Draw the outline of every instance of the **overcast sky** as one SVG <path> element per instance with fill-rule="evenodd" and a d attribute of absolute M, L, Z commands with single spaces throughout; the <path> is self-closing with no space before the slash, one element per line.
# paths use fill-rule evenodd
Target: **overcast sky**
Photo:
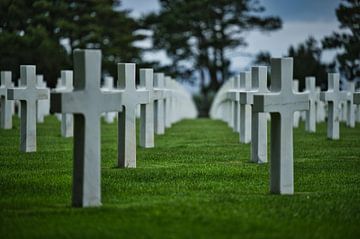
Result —
<path fill-rule="evenodd" d="M 254 31 L 245 34 L 248 45 L 246 48 L 237 49 L 231 56 L 231 70 L 236 72 L 248 69 L 250 63 L 252 59 L 247 57 L 240 56 L 236 53 L 245 53 L 255 54 L 261 51 L 269 51 L 275 57 L 285 56 L 290 45 L 296 45 L 301 42 L 304 42 L 309 36 L 313 36 L 318 40 L 338 29 L 339 25 L 336 18 L 335 11 L 341 0 L 260 0 L 261 4 L 266 7 L 265 15 L 270 15 L 279 16 L 283 21 L 283 26 L 281 30 L 267 34 Z M 149 12 L 159 10 L 159 5 L 158 0 L 122 0 L 122 4 L 123 8 L 132 10 L 131 14 L 136 17 Z M 156 60 L 160 59 L 166 63 L 166 56 L 164 52 L 154 54 L 147 54 L 143 57 L 150 60 Z M 334 52 L 329 52 L 323 55 L 323 61 L 329 61 L 334 57 Z M 149 46 L 149 42 L 141 43 L 145 46 Z"/>

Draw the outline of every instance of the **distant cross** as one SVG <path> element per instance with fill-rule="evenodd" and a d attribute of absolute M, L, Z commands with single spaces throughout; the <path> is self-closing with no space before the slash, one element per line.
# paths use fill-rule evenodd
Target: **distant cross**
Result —
<path fill-rule="evenodd" d="M 44 123 L 44 120 L 45 116 L 49 115 L 50 106 L 49 101 L 50 95 L 50 91 L 47 87 L 46 83 L 43 79 L 43 75 L 36 75 L 36 80 L 37 88 L 40 89 L 47 89 L 48 91 L 48 95 L 47 99 L 39 100 L 37 102 L 37 122 L 40 123 Z"/>
<path fill-rule="evenodd" d="M 171 83 L 171 77 L 165 76 L 165 82 L 164 80 L 165 90 L 165 126 L 166 128 L 170 128 L 172 125 L 172 114 L 173 96 L 173 92 L 171 88 L 170 89 Z"/>
<path fill-rule="evenodd" d="M 232 127 L 234 132 L 240 132 L 240 105 L 239 100 L 240 84 L 240 80 L 239 75 L 235 77 L 230 79 L 231 88 L 228 91 L 226 96 L 229 102 L 230 108 L 229 115 L 229 119 L 232 123 L 228 125 Z"/>
<path fill-rule="evenodd" d="M 304 93 L 298 93 L 293 91 L 293 58 L 276 58 L 271 60 L 271 92 L 269 93 L 259 94 L 254 96 L 254 112 L 271 112 L 271 156 L 270 175 L 271 179 L 270 184 L 271 192 L 278 194 L 294 194 L 293 161 L 293 122 L 294 112 L 299 111 L 308 110 L 309 106 L 308 101 L 308 94 Z"/>
<path fill-rule="evenodd" d="M 257 163 L 263 163 L 267 162 L 267 113 L 261 113 L 252 111 L 251 120 L 251 161 Z M 259 94 L 263 94 L 268 92 L 267 85 L 267 67 L 262 66 L 251 67 L 252 90 L 240 92 L 240 103 L 247 105 L 252 105 L 254 95 Z"/>
<path fill-rule="evenodd" d="M 299 127 L 300 119 L 300 112 L 296 111 L 295 113 L 294 111 L 294 120 L 293 127 L 297 128 Z M 293 81 L 293 88 L 294 92 L 299 92 L 299 80 L 295 79 Z"/>
<path fill-rule="evenodd" d="M 154 102 L 154 127 L 155 133 L 159 135 L 163 135 L 165 132 L 165 112 L 164 103 L 165 99 L 164 82 L 164 74 L 162 73 L 155 73 L 154 76 L 154 94 L 156 94 L 160 97 Z"/>
<path fill-rule="evenodd" d="M 245 143 L 247 143 L 246 144 L 251 142 L 251 116 L 252 106 L 243 102 L 240 101 L 240 142 Z M 251 91 L 251 73 L 249 72 L 240 72 L 240 87 L 242 91 L 246 92 Z"/>
<path fill-rule="evenodd" d="M 339 79 L 340 75 L 337 73 L 329 73 L 328 76 L 328 90 L 325 92 L 321 92 L 320 95 L 320 99 L 323 101 L 328 102 L 327 135 L 328 138 L 335 140 L 339 139 L 340 136 L 339 131 L 339 122 L 340 118 L 339 111 L 339 106 L 340 102 L 344 102 L 347 98 L 347 92 L 341 91 L 339 89 Z"/>
<path fill-rule="evenodd" d="M 101 50 L 74 50 L 74 91 L 70 92 L 60 93 L 56 92 L 51 94 L 51 108 L 53 112 L 64 113 L 69 113 L 74 115 L 74 159 L 73 182 L 73 193 L 72 204 L 76 207 L 92 207 L 101 205 L 101 191 L 100 176 L 101 166 L 100 147 L 101 143 L 100 122 L 101 113 L 111 111 L 118 112 L 122 110 L 121 103 L 122 91 L 104 92 L 100 91 L 101 63 Z"/>
<path fill-rule="evenodd" d="M 355 106 L 353 100 L 353 95 L 355 91 L 355 82 L 349 82 L 348 84 L 349 90 L 348 88 L 347 95 L 346 106 L 347 110 L 346 125 L 349 127 L 354 128 L 355 126 Z"/>
<path fill-rule="evenodd" d="M 160 98 L 159 92 L 154 92 L 153 75 L 153 69 L 140 69 L 140 87 L 145 88 L 148 92 L 150 101 L 144 104 L 141 104 L 140 113 L 140 130 L 139 134 L 140 142 L 140 146 L 146 148 L 154 148 L 154 102 Z"/>
<path fill-rule="evenodd" d="M 305 92 L 309 94 L 309 109 L 306 113 L 305 129 L 309 132 L 316 132 L 316 104 L 319 100 L 319 94 L 316 89 L 316 81 L 315 77 L 306 77 L 305 80 Z"/>
<path fill-rule="evenodd" d="M 74 128 L 74 122 L 73 115 L 68 113 L 64 113 L 62 114 L 61 115 L 61 135 L 64 137 L 73 137 L 74 133 L 73 134 Z M 61 85 L 63 86 L 63 90 L 60 92 L 69 92 L 73 91 L 73 71 L 69 70 L 65 70 L 61 71 Z"/>
<path fill-rule="evenodd" d="M 19 88 L 8 89 L 8 96 L 10 100 L 20 100 L 21 104 L 21 112 L 20 135 L 20 150 L 23 152 L 36 152 L 36 102 L 39 100 L 48 99 L 49 89 L 38 89 L 36 86 L 36 67 L 28 65 L 21 65 L 20 68 L 20 72 L 21 84 Z"/>
<path fill-rule="evenodd" d="M 136 168 L 136 109 L 139 104 L 148 104 L 150 101 L 149 91 L 144 88 L 140 89 L 136 89 L 135 76 L 135 64 L 131 63 L 118 63 L 118 88 L 122 90 L 122 100 L 123 110 L 118 115 L 118 150 L 119 148 L 118 157 L 118 166 L 124 168 Z"/>
<path fill-rule="evenodd" d="M 1 71 L 1 75 L 0 96 L 0 106 L 1 104 L 0 111 L 0 128 L 5 129 L 11 129 L 12 127 L 12 121 L 13 101 L 9 100 L 8 93 L 8 89 L 13 88 L 12 82 L 11 80 L 12 76 L 10 71 Z"/>
<path fill-rule="evenodd" d="M 114 90 L 114 78 L 111 76 L 106 76 L 104 79 L 104 84 L 102 88 L 103 91 L 110 91 Z M 107 112 L 103 114 L 105 115 L 104 116 L 105 122 L 110 124 L 113 123 L 116 117 L 117 113 L 115 112 Z"/>
<path fill-rule="evenodd" d="M 320 87 L 316 87 L 316 91 L 318 95 L 318 98 L 316 102 L 316 121 L 319 122 L 324 122 L 325 120 L 325 114 L 326 114 L 325 110 L 325 106 L 324 102 L 320 100 L 320 95 L 321 89 Z"/>

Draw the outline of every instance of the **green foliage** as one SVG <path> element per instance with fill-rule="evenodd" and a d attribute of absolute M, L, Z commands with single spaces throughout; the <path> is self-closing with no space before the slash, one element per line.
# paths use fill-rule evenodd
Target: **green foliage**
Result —
<path fill-rule="evenodd" d="M 246 42 L 243 33 L 253 29 L 258 29 L 262 31 L 271 31 L 281 28 L 281 20 L 277 17 L 263 17 L 264 8 L 260 6 L 258 1 L 246 0 L 174 0 L 160 0 L 161 8 L 159 13 L 153 13 L 147 16 L 144 20 L 144 25 L 150 28 L 154 33 L 152 37 L 155 49 L 162 49 L 166 50 L 168 56 L 172 59 L 172 63 L 168 70 L 173 74 L 184 78 L 191 81 L 198 80 L 200 84 L 201 93 L 206 99 L 209 92 L 216 92 L 228 77 L 230 61 L 226 55 L 227 52 L 241 46 L 245 46 Z M 195 78 L 189 78 L 190 71 L 196 71 L 199 77 Z"/>
<path fill-rule="evenodd" d="M 332 67 L 321 62 L 321 58 L 322 50 L 314 38 L 310 37 L 303 43 L 299 44 L 297 48 L 291 46 L 288 51 L 288 56 L 294 58 L 294 79 L 299 79 L 299 89 L 302 90 L 305 88 L 305 77 L 312 76 L 316 77 L 316 85 L 321 87 L 323 90 L 327 88 L 327 72 L 331 70 Z"/>
<path fill-rule="evenodd" d="M 71 68 L 72 62 L 72 51 L 76 48 L 92 48 L 101 49 L 103 54 L 103 71 L 116 77 L 116 63 L 121 61 L 128 62 L 140 62 L 140 49 L 133 45 L 134 41 L 144 39 L 143 35 L 135 33 L 140 27 L 134 19 L 130 18 L 127 11 L 120 10 L 120 0 L 89 0 L 85 1 L 69 0 L 19 0 L 15 1 L 5 0 L 0 2 L 0 44 L 5 47 L 0 48 L 0 65 L 2 70 L 6 69 L 12 71 L 16 80 L 19 76 L 19 64 L 36 64 L 38 72 L 45 75 L 45 79 L 52 86 L 56 85 L 56 80 L 60 74 L 60 70 Z"/>
<path fill-rule="evenodd" d="M 326 124 L 318 124 L 318 133 L 310 134 L 304 131 L 303 126 L 294 130 L 294 148 L 295 196 L 269 195 L 269 164 L 260 165 L 249 163 L 250 145 L 239 144 L 238 135 L 234 133 L 222 122 L 205 119 L 183 121 L 168 129 L 165 136 L 156 136 L 156 149 L 138 149 L 138 169 L 119 169 L 115 167 L 117 155 L 117 137 L 116 124 L 102 124 L 102 189 L 103 207 L 94 209 L 76 209 L 71 207 L 72 153 L 72 139 L 60 138 L 60 123 L 53 117 L 47 117 L 44 124 L 38 124 L 38 153 L 19 153 L 19 120 L 15 118 L 15 130 L 0 130 L 0 238 L 226 238 L 359 238 L 360 202 L 360 144 L 359 140 L 360 128 L 350 129 L 341 124 L 341 139 L 337 141 L 326 140 Z"/>
<path fill-rule="evenodd" d="M 344 30 L 343 32 L 339 33 L 335 32 L 330 36 L 324 38 L 322 42 L 325 49 L 335 49 L 337 48 L 343 50 L 337 54 L 337 60 L 340 66 L 340 70 L 348 81 L 353 81 L 360 77 L 360 23 L 360 4 L 359 0 L 342 0 L 339 6 L 336 10 L 336 14 L 338 19 L 340 23 L 340 28 Z"/>

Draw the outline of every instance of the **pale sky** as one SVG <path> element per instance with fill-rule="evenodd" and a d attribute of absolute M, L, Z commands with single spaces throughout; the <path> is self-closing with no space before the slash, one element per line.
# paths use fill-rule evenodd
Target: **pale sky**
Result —
<path fill-rule="evenodd" d="M 257 31 L 252 31 L 245 34 L 248 45 L 246 48 L 241 48 L 231 53 L 231 70 L 237 72 L 248 69 L 252 58 L 250 57 L 239 56 L 239 53 L 248 53 L 252 56 L 260 51 L 269 51 L 273 57 L 285 56 L 290 45 L 296 45 L 306 40 L 309 36 L 313 36 L 315 39 L 319 40 L 335 31 L 339 29 L 339 24 L 336 18 L 335 11 L 341 0 L 260 0 L 261 4 L 266 7 L 265 15 L 271 15 L 278 16 L 283 20 L 283 25 L 282 29 L 277 31 L 266 34 L 261 33 Z M 134 17 L 138 17 L 142 15 L 159 9 L 159 5 L 158 0 L 122 0 L 122 7 L 133 11 L 131 13 Z M 167 58 L 164 52 L 158 53 L 145 53 L 144 58 L 150 60 L 160 60 L 166 64 Z M 328 52 L 323 55 L 323 61 L 330 61 L 334 56 L 334 52 Z M 151 46 L 151 42 L 142 42 L 137 45 L 147 47 Z"/>

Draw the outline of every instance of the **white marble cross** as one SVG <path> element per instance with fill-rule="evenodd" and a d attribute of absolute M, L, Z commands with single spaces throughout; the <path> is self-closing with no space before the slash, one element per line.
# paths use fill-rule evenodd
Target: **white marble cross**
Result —
<path fill-rule="evenodd" d="M 43 99 L 47 99 L 49 94 L 49 89 L 38 89 L 36 86 L 36 67 L 29 65 L 21 65 L 20 68 L 20 72 L 21 84 L 19 88 L 8 89 L 8 96 L 10 100 L 20 100 L 21 104 L 21 112 L 20 135 L 20 150 L 23 152 L 36 152 L 36 101 Z"/>
<path fill-rule="evenodd" d="M 171 89 L 170 88 L 171 81 L 171 77 L 167 76 L 166 75 L 164 80 L 165 92 L 165 126 L 166 128 L 170 128 L 172 125 L 172 112 L 171 108 L 173 103 L 173 93 Z"/>
<path fill-rule="evenodd" d="M 270 184 L 271 193 L 282 194 L 293 194 L 294 190 L 293 145 L 293 122 L 294 112 L 299 111 L 308 110 L 309 106 L 309 97 L 307 93 L 298 93 L 293 90 L 293 58 L 276 58 L 271 60 L 271 93 L 258 94 L 254 96 L 254 112 L 271 112 L 271 146 L 270 175 L 271 179 Z"/>
<path fill-rule="evenodd" d="M 154 76 L 154 88 L 155 94 L 159 94 L 160 97 L 154 102 L 154 127 L 155 133 L 159 135 L 163 135 L 165 132 L 165 107 L 164 103 L 165 99 L 164 82 L 164 74 L 162 73 L 155 73 Z"/>
<path fill-rule="evenodd" d="M 346 121 L 346 125 L 351 128 L 354 128 L 355 126 L 355 106 L 353 100 L 353 95 L 355 91 L 355 82 L 348 82 L 348 87 L 346 104 L 347 114 Z"/>
<path fill-rule="evenodd" d="M 316 102 L 316 121 L 319 122 L 324 122 L 326 117 L 325 103 L 324 102 L 320 100 L 320 95 L 321 89 L 320 87 L 316 87 L 316 91 L 318 95 L 318 100 Z"/>
<path fill-rule="evenodd" d="M 64 137 L 73 137 L 74 125 L 73 119 L 73 115 L 68 113 L 64 113 L 62 114 L 61 115 L 61 135 Z M 64 70 L 62 71 L 61 72 L 61 82 L 62 88 L 60 92 L 71 92 L 73 89 L 73 71 L 69 70 Z"/>
<path fill-rule="evenodd" d="M 300 112 L 296 111 L 295 113 L 294 111 L 294 120 L 293 127 L 298 128 L 299 126 L 301 116 Z M 293 88 L 294 92 L 299 92 L 299 80 L 295 79 L 293 81 Z"/>
<path fill-rule="evenodd" d="M 74 158 L 73 181 L 73 190 L 72 205 L 76 207 L 89 207 L 101 205 L 101 190 L 100 177 L 101 166 L 100 147 L 101 143 L 100 122 L 100 117 L 103 112 L 111 111 L 118 112 L 122 110 L 121 101 L 122 91 L 102 92 L 100 89 L 101 67 L 101 50 L 74 50 L 74 91 L 62 93 L 55 92 L 51 94 L 51 108 L 53 112 L 66 113 L 70 113 L 74 115 Z"/>
<path fill-rule="evenodd" d="M 110 91 L 114 90 L 114 80 L 112 76 L 105 76 L 104 79 L 104 84 L 102 88 L 103 91 Z M 116 112 L 105 112 L 104 115 L 104 119 L 106 123 L 110 124 L 114 122 L 116 118 L 117 114 Z"/>
<path fill-rule="evenodd" d="M 305 130 L 309 132 L 316 132 L 316 104 L 319 100 L 319 94 L 316 89 L 316 81 L 315 77 L 306 77 L 305 80 L 305 92 L 309 94 L 309 109 L 310 110 L 306 111 Z"/>
<path fill-rule="evenodd" d="M 140 141 L 139 143 L 141 147 L 148 148 L 154 148 L 154 101 L 159 99 L 161 97 L 153 90 L 153 69 L 140 69 L 140 87 L 146 89 L 149 93 L 150 101 L 145 103 L 146 104 L 141 104 L 140 113 L 140 128 L 139 135 Z"/>
<path fill-rule="evenodd" d="M 0 128 L 5 129 L 11 129 L 12 127 L 12 119 L 13 101 L 8 99 L 8 89 L 13 88 L 11 79 L 12 75 L 10 71 L 1 71 L 1 75 L 0 94 L 0 123 Z"/>
<path fill-rule="evenodd" d="M 150 102 L 150 98 L 149 91 L 144 88 L 140 89 L 136 89 L 135 76 L 135 72 L 136 68 L 134 63 L 118 63 L 118 88 L 122 90 L 122 100 L 123 110 L 118 115 L 118 166 L 124 168 L 136 168 L 136 109 L 139 104 L 147 104 Z"/>
<path fill-rule="evenodd" d="M 337 73 L 329 73 L 328 76 L 328 90 L 325 92 L 321 92 L 320 95 L 320 99 L 328 103 L 327 133 L 327 137 L 331 139 L 335 140 L 339 139 L 340 136 L 339 131 L 339 106 L 340 102 L 344 102 L 347 98 L 347 93 L 339 90 L 339 79 L 340 75 Z"/>
<path fill-rule="evenodd" d="M 50 91 L 48 90 L 48 98 L 46 99 L 38 100 L 37 103 L 37 122 L 40 123 L 44 123 L 44 120 L 45 116 L 49 115 L 50 109 L 50 101 L 49 103 L 50 97 Z M 48 89 L 47 87 L 47 85 L 43 78 L 43 75 L 36 75 L 37 87 L 39 89 Z"/>
<path fill-rule="evenodd" d="M 267 113 L 261 113 L 253 111 L 252 110 L 251 121 L 251 162 L 260 163 L 267 163 Z M 252 105 L 254 95 L 259 94 L 263 94 L 268 92 L 267 85 L 267 66 L 257 66 L 251 68 L 252 90 L 240 92 L 240 103 L 247 105 Z"/>
<path fill-rule="evenodd" d="M 240 142 L 242 143 L 246 143 L 246 144 L 251 142 L 251 122 L 252 106 L 249 104 L 243 104 L 246 102 L 240 102 Z M 241 90 L 247 92 L 247 91 L 251 91 L 251 73 L 249 72 L 240 72 L 240 86 Z"/>
<path fill-rule="evenodd" d="M 228 126 L 232 126 L 234 132 L 240 132 L 240 105 L 239 101 L 240 83 L 240 77 L 239 75 L 230 79 L 231 89 L 227 92 L 228 104 L 230 108 L 229 122 L 231 121 Z"/>

